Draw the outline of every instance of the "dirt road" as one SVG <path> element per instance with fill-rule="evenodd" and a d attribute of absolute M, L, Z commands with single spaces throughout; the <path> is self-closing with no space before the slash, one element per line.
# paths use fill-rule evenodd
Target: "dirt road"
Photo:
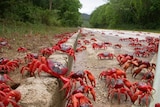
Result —
<path fill-rule="evenodd" d="M 76 71 L 81 70 L 88 70 L 92 72 L 96 79 L 96 87 L 94 88 L 96 92 L 96 101 L 94 102 L 91 95 L 89 97 L 91 100 L 93 104 L 93 107 L 131 107 L 132 105 L 129 96 L 126 102 L 125 99 L 123 95 L 121 97 L 121 101 L 119 105 L 116 95 L 111 102 L 111 99 L 107 99 L 107 94 L 108 96 L 107 90 L 108 90 L 106 86 L 105 85 L 105 81 L 98 78 L 99 74 L 104 70 L 108 70 L 106 69 L 115 67 L 118 68 L 122 69 L 121 68 L 118 64 L 118 62 L 115 57 L 111 60 L 109 59 L 105 59 L 101 60 L 97 58 L 97 54 L 101 52 L 105 52 L 109 53 L 110 52 L 116 55 L 116 56 L 119 54 L 130 54 L 132 55 L 134 51 L 133 48 L 133 47 L 128 46 L 129 42 L 127 41 L 120 41 L 120 38 L 128 37 L 132 36 L 131 37 L 142 39 L 140 40 L 145 39 L 145 37 L 149 35 L 149 33 L 135 32 L 115 31 L 109 31 L 111 30 L 106 31 L 96 30 L 86 29 L 82 29 L 82 33 L 86 35 L 87 36 L 80 36 L 78 40 L 82 43 L 81 44 L 87 47 L 87 49 L 81 52 L 77 52 L 76 55 L 76 60 L 73 64 L 73 66 L 72 70 L 76 72 Z M 95 51 L 92 47 L 92 43 L 95 43 L 93 42 L 100 43 L 105 42 L 109 42 L 113 44 L 111 46 L 107 46 L 107 49 L 95 49 Z M 137 75 L 136 79 L 133 78 L 129 69 L 128 69 L 126 73 L 127 73 L 127 78 L 131 81 L 139 81 L 143 74 L 142 73 Z M 152 58 L 154 54 L 152 54 L 148 57 L 146 58 L 138 57 L 144 61 L 150 61 Z M 114 45 L 116 44 L 120 44 L 123 46 L 120 48 L 115 48 Z M 88 44 L 84 44 L 83 41 L 86 40 L 90 41 L 90 43 Z M 97 40 L 95 41 L 91 40 L 91 38 L 95 38 Z M 136 104 L 135 104 L 136 107 L 140 105 Z M 158 38 L 158 34 L 153 36 L 157 36 Z"/>

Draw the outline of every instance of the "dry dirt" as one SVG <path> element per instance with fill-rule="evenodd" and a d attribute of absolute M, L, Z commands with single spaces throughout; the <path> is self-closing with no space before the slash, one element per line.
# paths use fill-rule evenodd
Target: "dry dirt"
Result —
<path fill-rule="evenodd" d="M 24 61 L 24 57 L 25 57 L 27 53 L 39 53 L 39 50 L 43 48 L 50 47 L 56 44 L 60 39 L 61 38 L 55 38 L 53 33 L 53 35 L 31 34 L 29 34 L 21 35 L 14 33 L 16 34 L 12 34 L 13 36 L 9 38 L 5 38 L 8 43 L 11 47 L 9 50 L 7 46 L 3 46 L 0 50 L 0 58 L 4 58 L 12 60 L 12 59 L 16 59 L 18 58 L 22 60 L 22 62 L 19 67 L 20 68 L 15 69 L 15 71 L 11 72 L 8 74 L 9 76 L 13 81 L 8 81 L 7 84 L 11 86 L 14 89 L 18 87 L 29 75 L 23 76 L 22 78 L 22 74 L 20 72 L 21 68 L 26 65 L 27 65 Z M 27 48 L 27 52 L 17 52 L 17 50 L 19 47 L 23 47 Z M 4 38 L 3 36 L 0 38 Z"/>
<path fill-rule="evenodd" d="M 127 101 L 123 101 L 125 100 L 124 96 L 121 96 L 121 101 L 119 105 L 116 95 L 111 102 L 111 99 L 107 99 L 107 95 L 108 95 L 107 91 L 107 87 L 105 85 L 105 80 L 102 80 L 98 78 L 99 74 L 103 71 L 109 69 L 107 68 L 112 68 L 114 67 L 122 69 L 118 64 L 118 62 L 115 57 L 113 60 L 107 59 L 100 60 L 97 58 L 97 54 L 101 52 L 110 52 L 116 55 L 116 56 L 119 54 L 133 54 L 133 48 L 128 46 L 128 43 L 130 42 L 119 41 L 120 37 L 117 35 L 104 35 L 101 33 L 94 33 L 94 36 L 92 36 L 93 32 L 88 33 L 86 30 L 86 32 L 84 31 L 85 34 L 87 34 L 86 37 L 80 37 L 79 40 L 81 41 L 82 45 L 85 45 L 87 48 L 88 49 L 81 52 L 76 53 L 76 60 L 73 64 L 73 69 L 71 69 L 75 72 L 79 70 L 89 70 L 95 76 L 96 80 L 96 87 L 94 88 L 96 92 L 96 101 L 94 102 L 91 95 L 90 97 L 89 95 L 89 100 L 90 98 L 93 104 L 93 107 L 130 107 L 134 105 L 131 102 L 129 96 Z M 112 46 L 108 46 L 107 49 L 97 49 L 95 50 L 93 49 L 91 44 L 95 42 L 95 41 L 91 41 L 92 40 L 90 39 L 94 37 L 97 41 L 96 42 L 100 43 L 105 41 L 107 42 L 111 42 L 112 44 Z M 130 69 L 128 69 L 126 73 L 127 73 L 127 79 L 128 79 L 133 82 L 134 81 L 140 81 L 141 76 L 142 78 L 143 73 L 138 74 L 138 76 L 134 79 L 131 75 Z M 146 58 L 138 57 L 138 58 L 143 60 L 144 61 L 149 61 L 152 59 L 153 55 L 150 55 L 150 56 Z M 122 45 L 122 48 L 114 48 L 114 44 L 118 44 L 117 43 Z M 87 45 L 86 46 L 83 42 L 83 40 L 88 40 L 92 42 Z M 134 106 L 138 107 L 140 105 L 136 104 Z"/>

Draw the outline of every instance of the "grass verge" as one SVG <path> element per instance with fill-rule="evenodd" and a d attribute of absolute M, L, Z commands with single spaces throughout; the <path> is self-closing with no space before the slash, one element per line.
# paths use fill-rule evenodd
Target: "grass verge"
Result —
<path fill-rule="evenodd" d="M 48 35 L 52 35 L 59 34 L 67 32 L 73 32 L 78 30 L 78 28 L 62 27 L 49 26 L 40 24 L 36 24 L 24 23 L 17 22 L 9 23 L 2 23 L 1 21 L 0 26 L 0 37 L 5 37 L 9 38 L 7 37 L 11 38 L 16 35 L 16 36 L 19 35 L 19 36 L 27 34 L 33 34 Z"/>

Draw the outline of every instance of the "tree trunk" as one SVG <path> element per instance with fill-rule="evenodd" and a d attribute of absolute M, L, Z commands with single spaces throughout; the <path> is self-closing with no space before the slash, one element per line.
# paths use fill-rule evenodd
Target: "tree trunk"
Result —
<path fill-rule="evenodd" d="M 49 0 L 49 10 L 52 10 L 52 5 L 53 1 L 51 0 Z"/>

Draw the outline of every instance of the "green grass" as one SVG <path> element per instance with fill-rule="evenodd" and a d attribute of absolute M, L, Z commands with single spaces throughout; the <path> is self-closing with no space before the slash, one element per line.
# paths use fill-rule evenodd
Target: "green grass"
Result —
<path fill-rule="evenodd" d="M 120 25 L 113 29 L 118 30 L 124 30 L 137 31 L 150 32 L 156 33 L 160 33 L 160 28 L 156 29 L 142 29 L 139 25 L 129 24 L 124 24 Z M 110 29 L 112 29 L 111 27 Z"/>
<path fill-rule="evenodd" d="M 79 30 L 78 29 L 78 28 L 62 27 L 49 26 L 40 24 L 34 24 L 26 23 L 16 22 L 10 23 L 12 22 L 8 23 L 0 22 L 0 37 L 9 37 L 9 38 L 14 36 L 17 35 L 15 36 L 19 35 L 18 36 L 26 34 L 34 34 L 49 35 L 59 34 L 67 32 L 71 32 Z"/>
<path fill-rule="evenodd" d="M 21 36 L 27 34 L 33 34 L 48 35 L 52 35 L 59 34 L 67 32 L 73 32 L 78 30 L 78 28 L 65 27 L 61 27 L 49 26 L 41 24 L 36 24 L 24 23 L 20 22 L 2 21 L 0 19 L 0 37 L 4 37 L 11 38 L 14 36 Z M 135 27 L 133 26 L 126 25 L 120 28 L 114 29 L 117 30 L 126 30 L 139 31 L 152 32 L 156 33 L 160 33 L 160 29 L 150 29 L 152 30 L 146 29 L 135 29 Z M 89 25 L 88 23 L 84 23 L 87 25 L 83 25 L 88 27 Z"/>

